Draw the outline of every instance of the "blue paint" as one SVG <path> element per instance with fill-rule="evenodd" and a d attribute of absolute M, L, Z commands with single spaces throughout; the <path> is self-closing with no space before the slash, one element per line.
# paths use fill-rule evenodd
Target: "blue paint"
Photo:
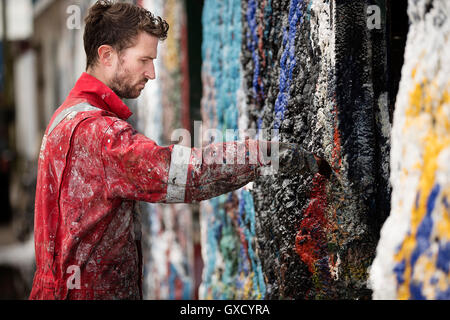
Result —
<path fill-rule="evenodd" d="M 404 260 L 403 259 L 400 263 L 396 264 L 393 270 L 396 275 L 397 283 L 399 285 L 403 284 L 405 280 L 404 278 L 404 274 L 406 267 L 406 261 Z"/>
<path fill-rule="evenodd" d="M 310 1 L 307 8 L 307 20 L 310 21 L 311 11 L 312 6 L 313 2 L 313 0 L 310 0 Z"/>
<path fill-rule="evenodd" d="M 430 194 L 427 204 L 427 215 L 431 215 L 431 213 L 434 209 L 435 205 L 435 201 L 439 193 L 440 189 L 440 185 L 438 184 L 436 184 L 433 188 Z"/>
<path fill-rule="evenodd" d="M 252 54 L 252 59 L 254 68 L 253 72 L 252 87 L 252 94 L 259 105 L 265 100 L 265 95 L 264 84 L 261 80 L 261 60 L 263 57 L 259 56 L 259 46 L 258 48 L 259 41 L 265 41 L 268 39 L 270 31 L 272 19 L 272 9 L 271 0 L 268 0 L 264 8 L 263 15 L 263 20 L 259 22 L 263 22 L 264 24 L 262 39 L 259 39 L 258 28 L 259 27 L 257 13 L 258 1 L 254 0 L 249 0 L 246 15 L 246 20 L 249 27 L 249 30 L 246 35 L 247 39 L 247 46 Z M 264 54 L 271 57 L 271 53 L 265 49 Z"/>
<path fill-rule="evenodd" d="M 169 262 L 169 267 L 170 273 L 168 281 L 169 289 L 169 298 L 170 300 L 174 300 L 175 298 L 175 288 L 176 270 L 171 262 L 170 264 Z"/>
<path fill-rule="evenodd" d="M 418 227 L 416 235 L 416 245 L 410 257 L 410 264 L 413 271 L 418 259 L 423 255 L 431 255 L 427 251 L 431 244 L 431 239 L 430 239 L 434 224 L 432 217 L 432 213 L 434 210 L 436 202 L 440 192 L 440 185 L 436 184 L 432 189 L 426 203 L 426 213 Z M 439 247 L 438 256 L 436 266 L 448 272 L 449 267 L 448 263 L 450 254 L 450 246 L 444 245 Z M 416 283 L 414 280 L 409 285 L 411 299 L 419 300 L 426 299 L 422 291 L 423 283 Z M 406 267 L 406 261 L 403 260 L 395 266 L 393 271 L 396 275 L 398 285 L 401 285 L 405 280 L 404 276 Z M 419 205 L 420 193 L 418 192 L 416 196 L 415 203 L 416 209 Z M 400 250 L 401 246 L 397 248 L 397 252 Z M 408 232 L 408 236 L 410 236 L 411 232 Z M 432 281 L 436 282 L 436 278 Z"/>
<path fill-rule="evenodd" d="M 273 12 L 272 7 L 272 0 L 268 0 L 264 9 L 264 16 L 265 26 L 263 34 L 264 40 L 268 39 L 270 30 L 272 23 L 272 16 Z"/>
<path fill-rule="evenodd" d="M 207 0 L 204 5 L 202 20 L 204 26 L 203 31 L 202 53 L 203 61 L 208 61 L 211 75 L 214 79 L 215 96 L 207 101 L 215 104 L 215 108 L 217 119 L 218 129 L 237 129 L 238 111 L 236 107 L 236 93 L 241 85 L 240 61 L 241 45 L 242 37 L 241 14 L 240 9 L 241 5 L 240 0 L 219 1 Z M 222 23 L 212 25 L 211 21 L 222 21 Z M 213 120 L 212 113 L 209 118 Z M 210 103 L 208 107 L 213 107 Z"/>
<path fill-rule="evenodd" d="M 420 283 L 416 283 L 413 281 L 412 281 L 409 287 L 410 287 L 410 292 L 412 301 L 413 300 L 426 300 L 426 297 L 423 295 L 422 290 L 423 285 Z"/>
<path fill-rule="evenodd" d="M 431 191 L 427 201 L 426 208 L 426 213 L 418 228 L 416 236 L 416 246 L 411 256 L 411 267 L 414 268 L 415 264 L 420 256 L 429 248 L 430 244 L 430 238 L 433 227 L 432 213 L 434 209 L 436 200 L 439 194 L 440 190 L 440 185 L 436 184 Z"/>
<path fill-rule="evenodd" d="M 251 269 L 254 273 L 252 281 L 254 294 L 260 294 L 264 298 L 266 291 L 266 287 L 260 261 L 253 247 L 254 239 L 256 239 L 255 220 L 255 214 L 253 198 L 250 192 L 246 190 L 240 189 L 240 201 L 239 206 L 240 216 L 243 217 L 243 223 L 239 225 L 243 230 L 247 244 L 248 250 L 248 257 L 250 261 Z"/>
<path fill-rule="evenodd" d="M 283 44 L 284 50 L 282 54 L 280 65 L 279 90 L 274 109 L 275 114 L 274 121 L 274 129 L 279 129 L 281 125 L 281 122 L 284 118 L 284 114 L 289 98 L 289 91 L 291 83 L 293 71 L 296 65 L 295 44 L 295 38 L 297 31 L 297 25 L 303 22 L 302 10 L 304 4 L 303 0 L 292 0 L 290 4 L 289 15 L 288 22 L 289 20 L 289 28 L 284 28 L 283 33 Z"/>
<path fill-rule="evenodd" d="M 434 285 L 438 284 L 439 280 L 434 274 L 430 280 L 430 284 L 433 285 Z"/>
<path fill-rule="evenodd" d="M 450 300 L 450 287 L 449 287 L 444 291 L 437 290 L 437 292 L 435 298 L 437 300 Z"/>
<path fill-rule="evenodd" d="M 448 274 L 450 269 L 450 242 L 445 242 L 447 243 L 441 243 L 440 242 L 437 256 L 436 267 L 440 269 L 444 272 Z"/>
<path fill-rule="evenodd" d="M 242 193 L 242 197 L 244 200 L 245 208 L 246 214 L 247 212 L 246 219 L 246 223 L 250 224 L 250 231 L 253 236 L 255 236 L 255 215 L 253 199 L 250 192 L 243 190 Z"/>
<path fill-rule="evenodd" d="M 169 289 L 169 299 L 172 300 L 179 298 L 175 296 L 176 291 L 175 282 L 177 279 L 183 283 L 182 288 L 183 286 L 183 290 L 181 298 L 182 299 L 186 300 L 187 299 L 191 299 L 191 283 L 180 278 L 180 276 L 172 263 L 169 263 L 169 267 L 170 273 L 168 281 Z"/>
<path fill-rule="evenodd" d="M 258 117 L 257 123 L 257 127 L 258 131 L 261 130 L 262 126 L 262 118 L 260 117 Z"/>

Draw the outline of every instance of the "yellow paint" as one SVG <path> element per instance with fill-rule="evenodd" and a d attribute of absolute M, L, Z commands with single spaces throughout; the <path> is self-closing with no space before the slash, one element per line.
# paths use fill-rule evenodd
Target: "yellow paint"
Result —
<path fill-rule="evenodd" d="M 443 292 L 447 290 L 448 289 L 450 280 L 448 275 L 447 275 L 442 272 L 439 273 L 440 278 L 439 276 L 438 286 L 439 290 Z"/>
<path fill-rule="evenodd" d="M 250 299 L 251 297 L 253 286 L 253 281 L 251 280 L 254 276 L 254 272 L 251 272 L 247 280 L 244 284 L 244 294 L 243 299 Z M 245 276 L 242 272 L 242 277 L 246 277 Z"/>
<path fill-rule="evenodd" d="M 435 295 L 436 291 L 446 291 L 448 287 L 449 281 L 449 276 L 441 270 L 436 269 L 437 253 L 437 243 L 434 249 L 435 249 L 432 256 L 424 255 L 419 258 L 416 264 L 416 270 L 419 270 L 415 274 L 414 280 L 418 282 L 423 284 L 423 289 L 422 291 L 425 297 L 430 300 L 435 299 Z M 434 278 L 438 282 L 431 283 Z"/>
<path fill-rule="evenodd" d="M 414 79 L 416 75 L 417 71 L 417 66 L 413 68 L 412 73 L 412 79 Z"/>
<path fill-rule="evenodd" d="M 420 195 L 418 207 L 413 206 L 411 217 L 411 233 L 406 237 L 400 250 L 394 259 L 399 262 L 406 258 L 405 281 L 399 288 L 399 299 L 409 299 L 409 287 L 412 274 L 412 270 L 410 264 L 410 260 L 412 253 L 416 246 L 416 237 L 418 226 L 425 216 L 426 212 L 426 206 L 428 198 L 435 182 L 435 174 L 437 167 L 437 158 L 439 154 L 444 148 L 450 144 L 450 139 L 439 139 L 435 133 L 430 130 L 425 140 L 425 145 L 424 160 L 422 168 L 422 174 L 419 183 L 419 188 Z"/>
<path fill-rule="evenodd" d="M 423 87 L 424 83 L 416 83 L 415 87 L 414 88 L 410 93 L 410 102 L 409 106 L 406 110 L 406 113 L 405 113 L 407 120 L 418 117 L 422 109 L 423 95 L 424 97 Z"/>
<path fill-rule="evenodd" d="M 448 134 L 450 131 L 450 95 L 447 89 L 442 96 L 441 100 L 439 101 L 439 105 L 437 108 L 437 121 L 438 127 L 442 130 L 444 130 Z M 447 84 L 447 88 L 450 88 L 450 80 Z"/>
<path fill-rule="evenodd" d="M 413 275 L 413 281 L 417 283 L 423 283 L 422 292 L 426 298 L 430 295 L 426 293 L 432 292 L 427 284 L 429 283 L 433 273 L 433 267 L 434 261 L 425 255 L 421 255 L 415 265 L 415 271 Z"/>
<path fill-rule="evenodd" d="M 410 232 L 403 241 L 401 248 L 394 258 L 396 262 L 406 261 L 404 276 L 405 281 L 398 287 L 398 299 L 410 299 L 410 293 L 409 289 L 412 279 L 414 270 L 412 270 L 411 261 L 411 256 L 417 244 L 416 239 L 417 229 L 425 216 L 427 201 L 431 191 L 435 184 L 435 175 L 438 168 L 437 158 L 442 151 L 450 146 L 450 131 L 449 120 L 444 111 L 449 109 L 449 98 L 448 89 L 439 95 L 439 89 L 435 82 L 431 82 L 424 78 L 421 82 L 415 84 L 413 89 L 409 95 L 409 105 L 405 112 L 406 119 L 405 128 L 412 126 L 417 130 L 427 124 L 427 132 L 423 141 L 423 163 L 417 162 L 413 168 L 420 170 L 421 174 L 418 187 L 419 199 L 418 206 L 413 206 L 411 217 L 411 228 Z M 447 211 L 444 218 L 435 225 L 439 236 L 449 239 L 450 231 L 450 219 Z M 423 258 L 421 263 L 425 263 L 426 274 L 431 275 L 435 273 L 435 259 Z M 412 73 L 413 79 L 416 74 L 415 68 Z M 407 168 L 403 168 L 403 172 L 407 175 Z M 430 122 L 424 123 L 424 119 L 430 119 Z M 425 115 L 429 116 L 424 118 Z"/>

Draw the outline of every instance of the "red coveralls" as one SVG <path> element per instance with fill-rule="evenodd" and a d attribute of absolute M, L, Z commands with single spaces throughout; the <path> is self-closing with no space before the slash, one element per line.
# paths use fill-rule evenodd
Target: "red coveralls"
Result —
<path fill-rule="evenodd" d="M 125 120 L 131 116 L 129 109 L 111 89 L 92 76 L 84 72 L 63 104 L 55 113 L 44 136 L 40 152 L 35 207 L 35 235 L 36 270 L 30 299 L 142 299 L 142 269 L 140 243 L 135 228 L 138 223 L 134 212 L 135 200 L 160 203 L 201 201 L 241 187 L 256 177 L 258 168 L 263 165 L 258 157 L 257 164 L 249 164 L 248 157 L 245 164 L 207 164 L 205 159 L 225 147 L 228 157 L 241 148 L 247 146 L 249 142 L 235 142 L 211 145 L 203 149 L 189 148 L 176 145 L 162 147 L 143 135 L 136 132 Z"/>

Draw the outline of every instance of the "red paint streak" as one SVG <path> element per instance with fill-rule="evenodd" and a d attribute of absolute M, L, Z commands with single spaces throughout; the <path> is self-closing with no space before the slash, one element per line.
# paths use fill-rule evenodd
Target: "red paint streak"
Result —
<path fill-rule="evenodd" d="M 308 207 L 306 210 L 298 232 L 296 236 L 295 244 L 297 253 L 303 262 L 307 265 L 310 272 L 314 274 L 314 266 L 317 260 L 327 255 L 327 221 L 325 215 L 325 210 L 327 205 L 325 189 L 327 180 L 319 174 L 316 174 L 313 180 L 313 187 L 311 193 L 310 202 Z"/>
<path fill-rule="evenodd" d="M 249 256 L 248 253 L 248 246 L 245 236 L 243 228 L 239 228 L 239 233 L 240 241 L 243 246 L 246 253 L 247 258 Z"/>

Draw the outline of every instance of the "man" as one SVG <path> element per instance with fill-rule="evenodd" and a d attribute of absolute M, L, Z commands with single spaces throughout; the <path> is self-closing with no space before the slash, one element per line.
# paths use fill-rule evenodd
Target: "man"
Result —
<path fill-rule="evenodd" d="M 84 42 L 87 58 L 87 70 L 81 76 L 65 101 L 54 114 L 44 136 L 40 153 L 35 209 L 35 247 L 37 268 L 30 299 L 142 299 L 141 278 L 142 259 L 136 219 L 133 214 L 136 201 L 167 203 L 201 201 L 241 187 L 254 179 L 263 165 L 262 160 L 252 165 L 247 157 L 245 164 L 219 164 L 215 161 L 205 161 L 216 156 L 220 150 L 226 150 L 222 157 L 233 156 L 242 147 L 248 147 L 252 141 L 214 144 L 202 149 L 188 148 L 177 145 L 162 147 L 135 131 L 125 120 L 132 114 L 121 98 L 137 98 L 148 80 L 156 79 L 153 61 L 157 58 L 158 41 L 167 38 L 168 25 L 164 20 L 135 5 L 100 1 L 92 6 L 86 19 Z M 304 167 L 304 154 L 291 143 L 284 151 L 285 158 L 284 169 L 299 170 Z"/>

